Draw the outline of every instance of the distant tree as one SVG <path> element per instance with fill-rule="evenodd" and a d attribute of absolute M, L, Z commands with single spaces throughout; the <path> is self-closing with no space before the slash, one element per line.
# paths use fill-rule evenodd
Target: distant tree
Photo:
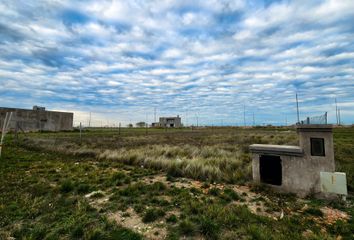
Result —
<path fill-rule="evenodd" d="M 137 124 L 136 122 L 136 127 L 141 127 L 141 128 L 146 126 L 146 123 L 144 122 L 138 122 Z"/>
<path fill-rule="evenodd" d="M 133 126 L 134 125 L 130 123 L 126 126 L 129 128 L 132 128 Z"/>

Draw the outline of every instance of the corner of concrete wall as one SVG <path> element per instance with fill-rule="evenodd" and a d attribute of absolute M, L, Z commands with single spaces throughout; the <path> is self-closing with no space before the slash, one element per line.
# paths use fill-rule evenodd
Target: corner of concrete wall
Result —
<path fill-rule="evenodd" d="M 260 167 L 259 162 L 259 154 L 252 153 L 252 169 L 253 181 L 256 182 L 260 182 L 260 172 L 259 165 Z"/>

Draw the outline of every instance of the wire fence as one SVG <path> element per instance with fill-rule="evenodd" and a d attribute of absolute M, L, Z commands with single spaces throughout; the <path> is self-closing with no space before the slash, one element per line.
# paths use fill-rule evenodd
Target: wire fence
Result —
<path fill-rule="evenodd" d="M 316 124 L 327 124 L 327 112 L 325 112 L 325 114 L 317 116 L 312 117 L 308 117 L 304 120 L 301 121 L 297 124 L 301 125 Z"/>

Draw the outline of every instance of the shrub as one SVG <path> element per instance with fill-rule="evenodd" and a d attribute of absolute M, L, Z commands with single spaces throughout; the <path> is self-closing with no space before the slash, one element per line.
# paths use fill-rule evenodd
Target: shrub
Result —
<path fill-rule="evenodd" d="M 323 217 L 323 213 L 320 209 L 312 207 L 310 207 L 308 208 L 303 212 L 311 215 L 320 216 L 318 217 Z"/>
<path fill-rule="evenodd" d="M 48 229 L 46 229 L 43 225 L 39 224 L 36 224 L 38 225 L 34 226 L 33 230 L 32 230 L 30 239 L 44 239 L 46 235 L 47 231 L 48 233 Z"/>
<path fill-rule="evenodd" d="M 208 194 L 215 196 L 219 196 L 220 194 L 220 190 L 217 188 L 214 187 L 209 189 Z"/>
<path fill-rule="evenodd" d="M 77 193 L 82 194 L 88 193 L 90 190 L 90 185 L 86 184 L 79 184 L 77 188 Z"/>
<path fill-rule="evenodd" d="M 88 239 L 91 240 L 97 240 L 104 239 L 105 237 L 103 231 L 100 229 L 96 229 L 94 230 L 93 231 L 93 232 L 89 234 Z"/>
<path fill-rule="evenodd" d="M 236 192 L 233 190 L 229 188 L 225 188 L 222 196 L 223 198 L 224 199 L 228 201 L 235 200 L 239 200 L 240 198 L 240 197 L 237 192 Z"/>
<path fill-rule="evenodd" d="M 148 209 L 145 213 L 142 220 L 145 223 L 152 222 L 164 216 L 165 216 L 165 211 L 164 211 L 160 209 L 154 208 L 150 208 L 152 209 Z"/>
<path fill-rule="evenodd" d="M 67 193 L 71 192 L 74 188 L 74 185 L 72 181 L 70 180 L 65 180 L 61 183 L 60 190 L 63 193 Z"/>
<path fill-rule="evenodd" d="M 131 181 L 130 177 L 128 177 L 125 173 L 121 172 L 117 172 L 113 174 L 110 180 L 111 184 L 114 185 L 119 186 L 125 184 L 129 184 Z"/>
<path fill-rule="evenodd" d="M 119 228 L 114 230 L 110 233 L 110 236 L 106 239 L 111 239 L 128 240 L 141 240 L 143 239 L 140 235 L 136 233 L 131 230 L 123 228 Z"/>
<path fill-rule="evenodd" d="M 152 184 L 150 188 L 151 188 L 151 191 L 158 192 L 160 192 L 166 190 L 167 188 L 164 183 L 160 182 L 156 182 Z"/>
<path fill-rule="evenodd" d="M 72 238 L 77 239 L 77 238 L 81 238 L 84 234 L 84 230 L 83 226 L 79 224 L 80 225 L 75 226 L 72 232 L 71 233 Z"/>
<path fill-rule="evenodd" d="M 206 237 L 208 239 L 217 239 L 218 236 L 220 231 L 220 227 L 216 222 L 215 220 L 210 218 L 206 216 L 202 216 L 199 220 L 199 229 L 200 233 Z"/>
<path fill-rule="evenodd" d="M 172 163 L 168 169 L 167 168 L 167 172 L 168 176 L 175 177 L 182 177 L 183 175 L 182 169 L 175 163 Z"/>
<path fill-rule="evenodd" d="M 31 187 L 31 194 L 34 196 L 38 197 L 44 195 L 48 193 L 48 189 L 49 190 L 47 185 L 42 183 L 37 183 L 39 184 L 36 184 L 32 186 Z"/>
<path fill-rule="evenodd" d="M 179 232 L 183 235 L 188 235 L 186 236 L 194 235 L 196 232 L 197 228 L 195 224 L 188 220 L 184 220 L 181 222 L 180 223 L 178 227 Z"/>
<path fill-rule="evenodd" d="M 167 222 L 172 223 L 176 223 L 178 221 L 177 217 L 173 214 L 169 216 L 166 220 Z"/>

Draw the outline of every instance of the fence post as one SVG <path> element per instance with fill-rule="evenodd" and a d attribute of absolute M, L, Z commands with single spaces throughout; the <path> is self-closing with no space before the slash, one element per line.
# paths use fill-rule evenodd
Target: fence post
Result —
<path fill-rule="evenodd" d="M 327 112 L 325 112 L 325 124 L 327 124 Z"/>
<path fill-rule="evenodd" d="M 17 125 L 19 125 L 17 121 L 16 120 L 15 134 L 15 143 L 17 144 L 19 139 L 18 134 L 19 126 Z"/>
<path fill-rule="evenodd" d="M 79 126 L 80 132 L 80 145 L 82 142 L 82 125 L 80 121 L 80 128 Z"/>
<path fill-rule="evenodd" d="M 3 125 L 1 137 L 0 144 L 0 159 L 1 157 L 2 149 L 5 136 L 7 132 L 8 128 L 10 124 L 13 113 L 14 112 L 7 112 L 5 116 L 5 119 Z"/>

